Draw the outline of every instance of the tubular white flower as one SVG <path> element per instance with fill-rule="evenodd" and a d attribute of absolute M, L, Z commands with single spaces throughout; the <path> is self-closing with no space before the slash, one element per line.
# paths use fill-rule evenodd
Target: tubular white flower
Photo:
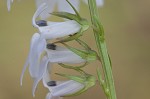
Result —
<path fill-rule="evenodd" d="M 59 38 L 73 34 L 79 32 L 81 27 L 80 26 L 76 21 L 72 20 L 68 20 L 68 21 L 56 23 L 51 23 L 51 25 L 43 27 L 39 27 L 39 30 L 45 39 L 52 39 Z"/>
<path fill-rule="evenodd" d="M 43 79 L 43 83 L 45 87 L 49 89 L 50 92 L 47 94 L 46 99 L 59 99 L 64 96 L 73 94 L 79 91 L 85 87 L 85 85 L 80 83 L 73 80 L 63 81 L 56 81 L 56 82 L 51 80 L 48 72 L 49 71 L 45 72 Z M 53 82 L 52 84 L 50 83 Z"/>
<path fill-rule="evenodd" d="M 13 0 L 7 0 L 7 8 L 9 12 L 11 8 L 11 4 L 13 3 Z"/>
<path fill-rule="evenodd" d="M 31 41 L 30 50 L 28 57 L 23 69 L 21 77 L 21 84 L 22 86 L 22 81 L 24 73 L 28 65 L 30 65 L 29 67 L 29 71 L 31 76 L 34 80 L 33 88 L 32 92 L 34 97 L 34 94 L 36 87 L 38 83 L 43 77 L 43 75 L 46 71 L 48 64 L 49 63 L 68 63 L 72 64 L 85 62 L 86 61 L 79 56 L 69 50 L 69 49 L 62 47 L 57 46 L 53 44 L 48 44 L 48 46 L 45 39 L 40 37 L 41 35 L 39 33 L 35 33 L 32 37 Z"/>
<path fill-rule="evenodd" d="M 41 6 L 42 3 L 46 3 L 48 5 L 48 9 L 47 7 L 46 10 L 40 15 L 42 19 L 45 19 L 49 17 L 51 15 L 49 13 L 53 12 L 55 6 L 58 5 L 58 11 L 61 11 L 59 12 L 63 11 L 71 13 L 74 13 L 73 9 L 71 7 L 66 1 L 67 0 L 36 0 L 36 4 L 38 9 L 40 5 Z M 68 1 L 77 9 L 75 10 L 79 10 L 80 1 L 82 0 L 70 0 Z M 97 4 L 97 6 L 103 6 L 104 2 L 104 0 L 96 0 Z M 88 3 L 87 0 L 83 0 L 86 4 Z"/>
<path fill-rule="evenodd" d="M 73 34 L 79 32 L 81 28 L 80 24 L 79 24 L 75 21 L 74 20 L 70 20 L 63 22 L 49 22 L 51 21 L 45 22 L 47 21 L 41 20 L 36 22 L 36 19 L 47 7 L 45 3 L 43 3 L 37 10 L 34 15 L 32 21 L 33 26 L 39 29 L 39 32 L 42 34 L 40 35 L 46 39 L 52 39 L 59 38 Z M 45 23 L 41 23 L 45 26 L 39 26 L 41 25 L 40 22 L 41 21 Z M 39 24 L 36 23 L 39 22 Z"/>

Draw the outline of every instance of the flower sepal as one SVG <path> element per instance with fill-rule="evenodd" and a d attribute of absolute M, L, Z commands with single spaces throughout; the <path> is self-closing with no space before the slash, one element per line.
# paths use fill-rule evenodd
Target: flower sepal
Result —
<path fill-rule="evenodd" d="M 89 64 L 89 62 L 85 62 L 83 65 L 77 66 L 72 66 L 61 63 L 58 63 L 60 66 L 64 68 L 77 70 L 77 71 Z"/>
<path fill-rule="evenodd" d="M 80 83 L 84 85 L 84 87 L 78 91 L 72 94 L 69 94 L 62 97 L 66 97 L 75 96 L 81 94 L 86 91 L 90 88 L 96 84 L 96 80 L 95 77 L 89 74 L 85 74 L 83 77 L 83 75 L 81 76 L 77 76 L 64 74 L 56 73 L 57 75 L 65 77 L 71 80 L 73 80 Z"/>
<path fill-rule="evenodd" d="M 90 61 L 88 62 L 93 61 L 94 61 L 98 59 L 99 59 L 99 58 L 96 51 L 88 49 L 89 50 L 85 49 L 87 50 L 80 50 L 72 47 L 64 43 L 61 43 L 64 45 L 70 50 L 78 55 L 87 61 Z"/>
<path fill-rule="evenodd" d="M 82 18 L 78 15 L 66 12 L 52 12 L 51 14 L 59 17 L 64 18 L 71 20 L 75 20 L 77 22 L 81 25 L 83 31 L 87 30 L 89 28 L 89 24 L 87 20 L 84 18 Z"/>

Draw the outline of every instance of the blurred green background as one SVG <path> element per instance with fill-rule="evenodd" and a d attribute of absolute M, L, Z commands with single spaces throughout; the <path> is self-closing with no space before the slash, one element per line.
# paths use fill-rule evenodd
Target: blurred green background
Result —
<path fill-rule="evenodd" d="M 101 20 L 104 26 L 106 37 L 107 44 L 108 48 L 112 61 L 113 67 L 113 71 L 115 82 L 117 95 L 118 99 L 150 99 L 150 43 L 150 0 L 105 0 L 105 4 L 103 8 L 99 8 Z M 17 0 L 13 4 L 10 12 L 7 11 L 6 0 L 0 0 L 0 62 L 0 99 L 44 99 L 48 91 L 48 90 L 43 87 L 42 83 L 40 83 L 37 89 L 35 98 L 32 97 L 31 88 L 32 90 L 32 80 L 29 75 L 28 70 L 25 74 L 22 88 L 20 85 L 20 75 L 29 50 L 30 41 L 31 37 L 36 30 L 32 26 L 31 19 L 35 10 L 35 5 L 34 0 L 20 0 L 20 2 L 16 2 Z M 68 98 L 65 99 L 106 99 L 98 84 L 96 86 L 79 96 Z M 82 38 L 94 49 L 96 48 L 93 38 L 92 30 L 89 30 Z M 87 6 L 82 3 L 80 12 L 83 17 L 90 19 Z M 95 69 L 99 63 L 92 63 L 84 69 L 95 75 Z M 71 72 L 61 68 L 55 64 L 53 71 L 56 72 Z M 71 42 L 75 46 L 77 45 L 73 42 Z"/>

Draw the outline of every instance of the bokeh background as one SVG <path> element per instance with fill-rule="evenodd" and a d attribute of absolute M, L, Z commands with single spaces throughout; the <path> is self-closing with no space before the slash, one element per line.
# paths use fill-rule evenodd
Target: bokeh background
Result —
<path fill-rule="evenodd" d="M 150 99 L 150 37 L 150 0 L 105 0 L 105 5 L 99 9 L 100 15 L 101 20 L 104 26 L 106 37 L 107 44 L 108 48 L 112 61 L 113 67 L 113 71 L 115 82 L 117 95 L 118 99 Z M 29 71 L 26 71 L 22 88 L 20 85 L 20 75 L 22 71 L 23 66 L 29 51 L 30 39 L 34 32 L 37 30 L 33 28 L 31 23 L 31 19 L 35 10 L 35 5 L 34 0 L 20 0 L 20 2 L 15 1 L 10 12 L 7 11 L 6 0 L 0 0 L 0 99 L 44 99 L 48 91 L 48 90 L 43 87 L 42 83 L 40 83 L 37 89 L 35 98 L 32 97 L 31 91 L 33 82 L 29 75 Z M 106 99 L 99 85 L 96 86 L 79 96 L 68 98 L 65 99 Z M 90 29 L 82 38 L 94 49 L 96 49 L 95 43 L 93 37 L 92 31 Z M 90 19 L 88 12 L 88 8 L 85 4 L 81 3 L 81 8 L 80 12 L 83 17 Z M 86 71 L 95 75 L 95 70 L 98 64 L 101 64 L 97 62 L 91 64 L 85 68 Z M 53 72 L 57 72 L 66 73 L 66 72 L 71 73 L 71 72 L 59 67 L 56 64 L 53 68 Z M 54 79 L 62 79 L 54 75 Z M 75 45 L 73 46 L 79 46 L 72 42 L 70 43 Z"/>

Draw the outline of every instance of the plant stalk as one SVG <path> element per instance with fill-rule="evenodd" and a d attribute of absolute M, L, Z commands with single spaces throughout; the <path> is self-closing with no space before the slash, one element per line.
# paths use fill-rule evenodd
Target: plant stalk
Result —
<path fill-rule="evenodd" d="M 99 55 L 101 59 L 102 66 L 104 73 L 104 81 L 106 85 L 106 87 L 104 91 L 104 92 L 106 95 L 107 99 L 117 99 L 115 89 L 113 77 L 111 62 L 107 49 L 104 35 L 104 30 L 102 25 L 101 24 L 99 18 L 100 20 L 99 16 L 98 9 L 96 5 L 96 0 L 88 0 L 89 7 L 91 18 L 92 23 L 93 27 L 94 36 L 95 36 L 96 43 L 98 50 Z M 107 94 L 106 91 L 106 90 L 108 90 Z"/>

